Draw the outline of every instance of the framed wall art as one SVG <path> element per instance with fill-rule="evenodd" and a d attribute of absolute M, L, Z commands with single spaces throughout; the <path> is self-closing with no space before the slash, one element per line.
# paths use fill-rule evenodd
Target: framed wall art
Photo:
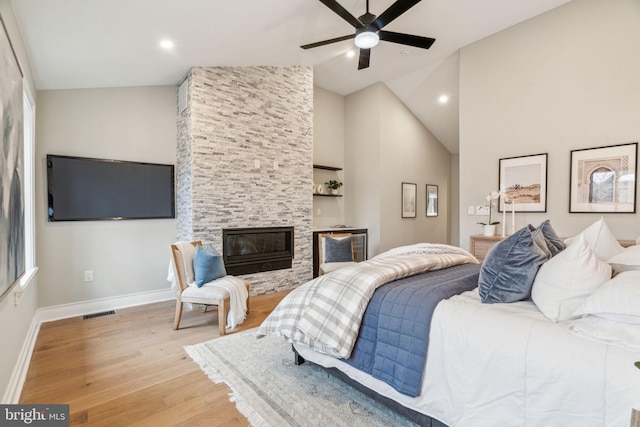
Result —
<path fill-rule="evenodd" d="M 514 210 L 517 212 L 546 212 L 547 194 L 547 169 L 548 153 L 506 158 L 499 159 L 499 190 L 505 192 L 509 201 L 515 204 L 509 206 L 508 210 Z M 502 213 L 505 209 L 505 198 L 501 196 L 498 210 Z"/>
<path fill-rule="evenodd" d="M 23 183 L 24 175 L 24 155 L 23 96 L 22 73 L 11 43 L 3 20 L 0 15 L 0 76 L 0 111 L 2 111 L 0 122 L 0 133 L 3 145 L 0 155 L 0 194 L 4 194 L 0 199 L 0 298 L 4 297 L 25 271 L 25 228 Z"/>
<path fill-rule="evenodd" d="M 636 190 L 637 152 L 638 142 L 632 143 L 576 150 L 571 150 L 570 173 L 570 213 L 636 213 Z"/>
<path fill-rule="evenodd" d="M 416 210 L 417 188 L 417 184 L 413 183 L 408 183 L 402 182 L 402 207 L 402 218 L 416 218 Z"/>
<path fill-rule="evenodd" d="M 434 217 L 438 216 L 438 185 L 432 185 L 426 184 L 426 217 Z"/>

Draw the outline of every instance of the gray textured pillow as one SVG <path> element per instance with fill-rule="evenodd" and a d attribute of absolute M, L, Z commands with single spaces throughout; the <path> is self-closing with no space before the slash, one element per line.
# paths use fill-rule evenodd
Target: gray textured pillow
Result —
<path fill-rule="evenodd" d="M 551 255 L 541 230 L 528 225 L 497 244 L 490 250 L 482 265 L 478 281 L 480 297 L 483 303 L 506 303 L 520 301 L 530 297 L 532 285 L 539 268 Z"/>
<path fill-rule="evenodd" d="M 558 236 L 554 229 L 552 227 L 549 220 L 545 220 L 537 229 L 541 230 L 545 239 L 547 247 L 553 257 L 566 248 L 566 246 L 562 240 Z"/>
<path fill-rule="evenodd" d="M 353 261 L 352 246 L 352 238 L 348 237 L 340 239 L 334 239 L 326 236 L 324 241 L 325 251 L 324 249 L 325 255 L 324 263 L 337 262 L 346 262 Z"/>

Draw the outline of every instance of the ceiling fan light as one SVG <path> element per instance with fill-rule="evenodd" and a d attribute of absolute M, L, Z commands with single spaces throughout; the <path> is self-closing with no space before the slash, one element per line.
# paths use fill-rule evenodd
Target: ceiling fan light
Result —
<path fill-rule="evenodd" d="M 379 38 L 378 34 L 372 31 L 363 31 L 356 35 L 355 40 L 355 44 L 358 48 L 365 49 L 369 49 L 375 47 L 379 42 Z"/>

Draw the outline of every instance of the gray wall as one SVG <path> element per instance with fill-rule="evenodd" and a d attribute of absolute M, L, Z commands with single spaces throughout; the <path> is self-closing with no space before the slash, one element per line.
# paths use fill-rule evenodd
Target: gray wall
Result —
<path fill-rule="evenodd" d="M 179 205 L 178 232 L 179 240 L 202 240 L 222 251 L 222 229 L 227 228 L 293 226 L 295 230 L 295 255 L 292 268 L 242 276 L 249 281 L 252 296 L 292 288 L 312 279 L 312 250 L 313 72 L 311 67 L 286 67 L 223 67 L 193 68 L 188 78 L 189 106 L 179 117 L 178 168 Z"/>
<path fill-rule="evenodd" d="M 36 277 L 27 289 L 19 304 L 15 304 L 14 293 L 18 289 L 14 287 L 0 302 L 0 334 L 2 341 L 0 348 L 0 395 L 3 403 L 9 403 L 8 387 L 15 366 L 29 331 L 38 303 L 38 285 Z M 33 100 L 37 98 L 30 63 L 21 38 L 9 0 L 0 0 L 0 13 L 5 23 L 12 43 L 24 74 L 23 85 Z"/>
<path fill-rule="evenodd" d="M 369 228 L 369 252 L 370 256 L 396 246 L 420 242 L 448 243 L 450 238 L 449 207 L 451 155 L 442 145 L 401 102 L 385 84 L 378 83 L 346 97 L 345 175 L 350 185 L 345 191 L 347 198 L 347 218 L 351 218 L 354 224 Z M 417 218 L 401 218 L 401 182 L 417 183 Z M 426 217 L 426 184 L 439 185 L 439 215 L 435 217 Z"/>
<path fill-rule="evenodd" d="M 313 98 L 314 109 L 313 122 L 313 164 L 344 168 L 345 144 L 345 97 L 315 86 Z M 346 224 L 345 215 L 345 197 L 329 197 L 315 196 L 313 200 L 313 222 L 314 228 L 327 227 L 338 224 Z M 314 183 L 321 186 L 327 191 L 325 183 L 331 180 L 339 180 L 344 184 L 340 191 L 342 193 L 349 188 L 349 182 L 345 180 L 345 171 L 329 171 L 317 169 L 314 172 Z"/>
<path fill-rule="evenodd" d="M 640 128 L 640 4 L 637 0 L 575 0 L 568 4 L 462 49 L 460 57 L 460 204 L 461 244 L 468 248 L 468 235 L 481 233 L 477 217 L 467 215 L 467 205 L 482 205 L 489 191 L 498 189 L 498 158 L 548 153 L 548 201 L 546 213 L 516 213 L 516 229 L 531 223 L 536 225 L 548 217 L 558 233 L 563 236 L 573 235 L 599 218 L 600 214 L 568 214 L 570 150 L 639 141 Z M 618 239 L 635 239 L 640 233 L 638 214 L 604 214 L 605 219 Z"/>
<path fill-rule="evenodd" d="M 175 219 L 113 221 L 47 222 L 44 168 L 45 155 L 50 154 L 174 164 L 176 148 L 176 87 L 157 87 L 67 90 L 57 91 L 40 91 L 38 97 L 36 129 L 36 215 L 37 261 L 39 268 L 39 306 L 45 307 L 169 288 L 169 284 L 166 280 L 170 253 L 169 246 L 176 238 Z M 84 270 L 94 270 L 94 282 L 84 282 Z"/>

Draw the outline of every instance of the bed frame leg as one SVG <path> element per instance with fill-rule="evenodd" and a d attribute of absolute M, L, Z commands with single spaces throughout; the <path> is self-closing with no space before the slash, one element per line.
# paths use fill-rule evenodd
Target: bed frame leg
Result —
<path fill-rule="evenodd" d="M 302 365 L 305 361 L 305 360 L 297 351 L 292 344 L 292 350 L 294 354 L 294 364 L 297 366 Z"/>

